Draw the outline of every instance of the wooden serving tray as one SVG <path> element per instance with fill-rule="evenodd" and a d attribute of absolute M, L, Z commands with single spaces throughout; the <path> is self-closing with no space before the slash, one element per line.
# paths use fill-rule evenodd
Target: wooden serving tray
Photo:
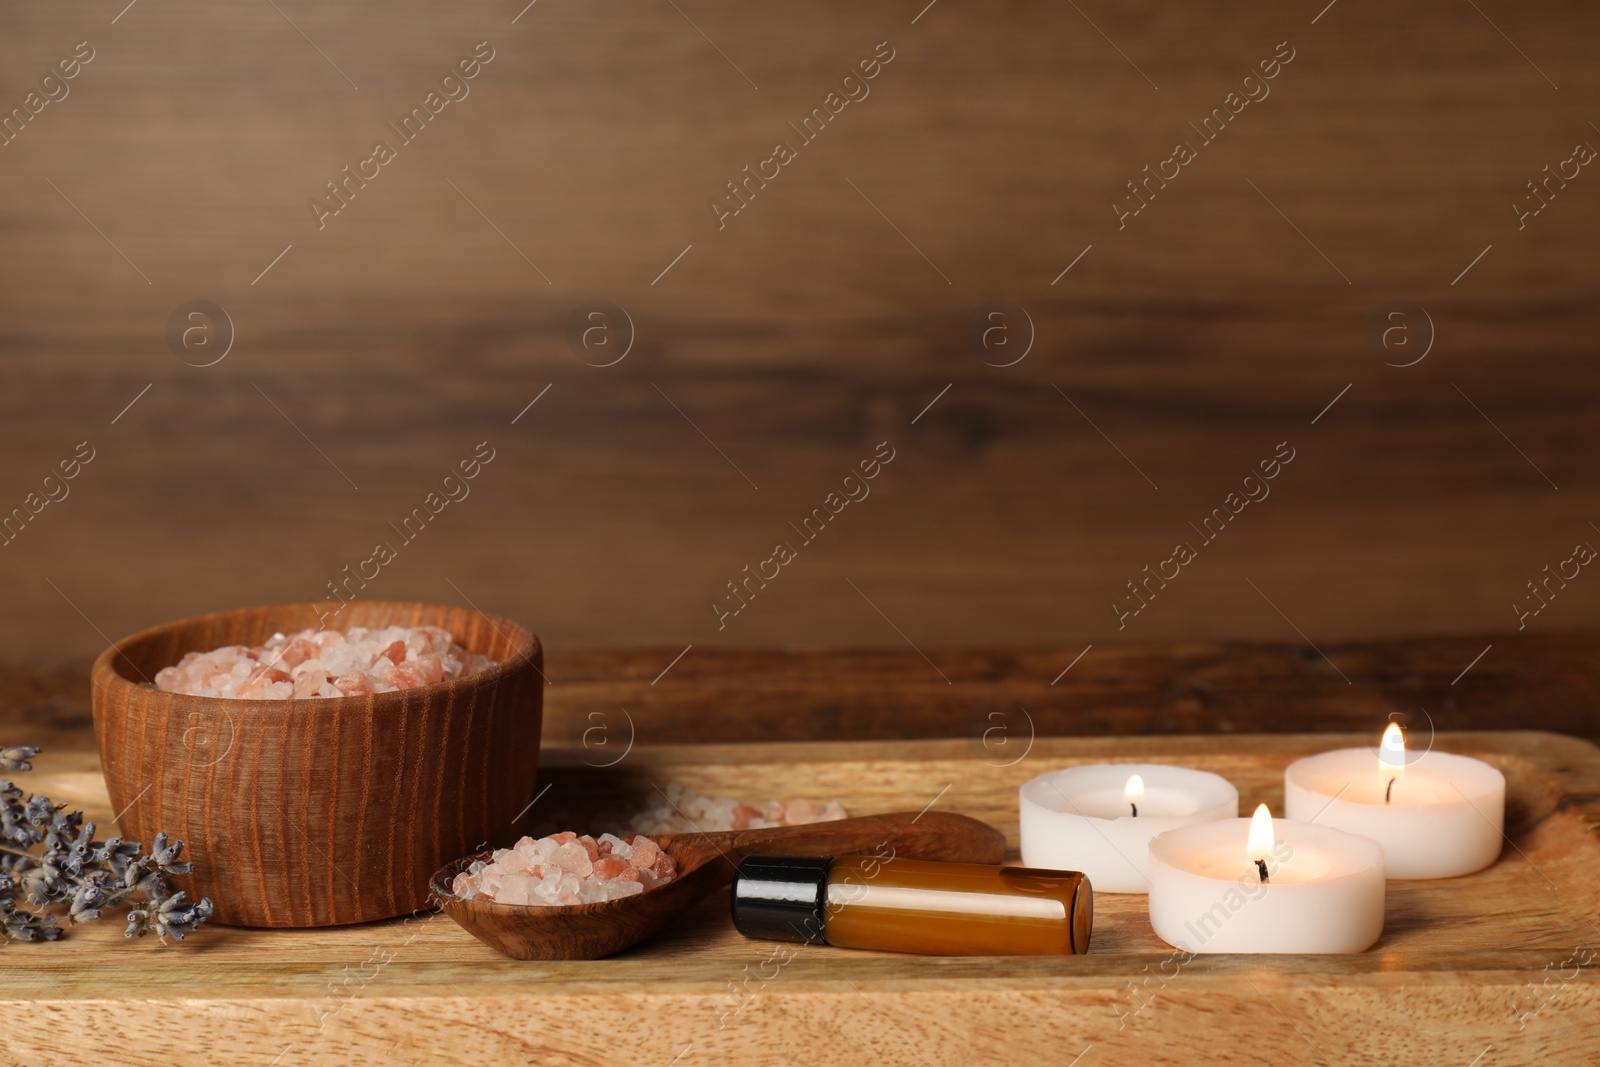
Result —
<path fill-rule="evenodd" d="M 730 928 L 724 893 L 660 936 L 619 957 L 589 962 L 518 962 L 499 956 L 440 915 L 308 932 L 205 928 L 182 944 L 124 943 L 114 920 L 74 929 L 58 944 L 7 944 L 0 961 L 12 1024 L 0 1029 L 4 1062 L 340 1064 L 624 1063 L 895 1064 L 1071 1064 L 1420 1063 L 1483 1067 L 1515 1063 L 1594 1063 L 1600 1022 L 1600 748 L 1570 737 L 1534 732 L 1440 734 L 1436 747 L 1483 757 L 1508 777 L 1507 846 L 1493 868 L 1458 880 L 1390 883 L 1385 934 L 1374 950 L 1355 956 L 1181 956 L 1152 935 L 1141 896 L 1100 895 L 1090 954 L 1077 957 L 977 958 L 914 957 L 746 941 Z M 1302 755 L 1373 740 L 1352 734 L 1037 740 L 1015 764 L 961 741 L 638 747 L 609 770 L 584 766 L 582 750 L 546 750 L 541 782 L 550 786 L 526 820 L 570 819 L 574 828 L 608 829 L 578 819 L 655 797 L 654 787 L 675 781 L 699 792 L 757 801 L 792 796 L 842 801 L 853 814 L 934 807 L 988 820 L 1017 842 L 1016 788 L 1030 776 L 1076 761 L 1176 762 L 1221 773 L 1239 787 L 1243 812 L 1262 800 L 1281 811 L 1283 766 Z M 92 754 L 43 755 L 25 786 L 82 805 L 106 827 L 111 815 Z"/>

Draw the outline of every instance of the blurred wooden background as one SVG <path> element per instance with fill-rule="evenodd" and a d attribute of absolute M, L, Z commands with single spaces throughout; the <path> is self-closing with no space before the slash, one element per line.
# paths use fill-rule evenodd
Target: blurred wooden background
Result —
<path fill-rule="evenodd" d="M 96 459 L 1 552 L 0 661 L 31 664 L 81 657 L 126 632 L 195 611 L 321 596 L 484 439 L 496 459 L 366 590 L 380 598 L 470 602 L 528 623 L 553 646 L 1049 644 L 1189 639 L 1311 642 L 1516 629 L 1512 604 L 1594 528 L 1600 373 L 1594 359 L 1600 173 L 1585 167 L 1520 231 L 1510 205 L 1581 142 L 1600 146 L 1593 4 L 1343 0 L 1274 5 L 908 2 L 774 7 L 724 3 L 305 3 L 93 0 L 0 11 L 0 103 L 9 113 L 82 40 L 95 56 L 0 154 L 0 510 L 15 507 L 85 439 Z M 747 563 L 753 567 L 882 440 L 897 458 L 723 631 L 710 607 Z M 1111 604 L 1285 440 L 1296 460 L 1121 633 Z M 723 229 L 707 206 L 885 40 L 895 59 Z M 1120 232 L 1111 205 L 1283 43 L 1295 59 Z M 168 350 L 168 315 L 196 298 L 222 305 L 237 334 L 225 360 L 197 369 Z M 625 360 L 604 369 L 579 360 L 566 336 L 574 309 L 601 298 L 626 308 L 637 334 Z M 495 57 L 410 145 L 387 130 L 483 40 Z M 306 202 L 382 138 L 398 155 L 319 231 Z M 1024 308 L 1037 336 L 1019 363 L 1020 344 L 986 352 L 972 342 L 972 318 L 995 300 Z M 1600 624 L 1600 579 L 1580 575 L 1527 624 L 1531 631 Z M 1375 347 L 1373 317 L 1404 303 L 1424 308 L 1438 336 L 1420 363 L 1423 321 L 1412 313 L 1410 349 Z"/>

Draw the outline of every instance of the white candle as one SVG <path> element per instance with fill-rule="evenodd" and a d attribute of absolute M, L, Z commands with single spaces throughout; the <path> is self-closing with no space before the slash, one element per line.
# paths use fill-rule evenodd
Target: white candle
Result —
<path fill-rule="evenodd" d="M 1272 818 L 1263 804 L 1252 819 L 1234 819 L 1181 828 L 1160 835 L 1149 843 L 1149 917 L 1155 933 L 1169 944 L 1192 953 L 1350 953 L 1364 951 L 1376 941 L 1383 930 L 1385 885 L 1383 851 L 1374 841 L 1327 827 Z"/>
<path fill-rule="evenodd" d="M 1025 783 L 1019 791 L 1021 852 L 1024 865 L 1078 871 L 1086 874 L 1095 892 L 1142 893 L 1149 891 L 1146 870 L 1149 840 L 1156 835 L 1186 825 L 1238 816 L 1238 792 L 1227 780 L 1207 772 L 1162 764 L 1091 764 L 1046 773 Z"/>
<path fill-rule="evenodd" d="M 1477 871 L 1493 863 L 1501 853 L 1506 781 L 1499 770 L 1477 759 L 1440 752 L 1406 753 L 1400 727 L 1390 724 L 1378 749 L 1340 749 L 1294 762 L 1285 771 L 1285 804 L 1288 817 L 1366 835 L 1385 849 L 1387 876 L 1393 880 L 1453 877 Z"/>

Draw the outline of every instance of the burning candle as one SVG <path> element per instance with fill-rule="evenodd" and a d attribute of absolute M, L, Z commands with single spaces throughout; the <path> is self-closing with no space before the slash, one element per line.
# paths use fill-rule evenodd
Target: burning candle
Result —
<path fill-rule="evenodd" d="M 1400 726 L 1390 723 L 1376 750 L 1357 748 L 1337 750 L 1295 761 L 1285 772 L 1286 813 L 1290 817 L 1365 835 L 1377 841 L 1385 850 L 1387 877 L 1394 879 L 1448 878 L 1477 871 L 1493 863 L 1501 853 L 1504 820 L 1505 782 L 1502 772 L 1478 759 L 1435 751 L 1408 754 Z"/>
<path fill-rule="evenodd" d="M 1139 774 L 1133 774 L 1126 781 L 1124 791 L 1124 798 L 1129 804 L 1132 817 L 1137 818 L 1139 814 L 1138 809 L 1138 801 L 1144 799 L 1145 791 L 1143 780 Z"/>
<path fill-rule="evenodd" d="M 1148 841 L 1156 835 L 1186 825 L 1238 816 L 1238 791 L 1221 776 L 1188 768 L 1155 764 L 1091 764 L 1046 773 L 1024 784 L 1019 792 L 1022 861 L 1027 866 L 1078 871 L 1087 875 L 1096 893 L 1147 893 Z"/>
<path fill-rule="evenodd" d="M 1149 915 L 1154 932 L 1166 942 L 1190 953 L 1344 953 L 1364 951 L 1378 939 L 1384 926 L 1384 852 L 1374 841 L 1332 828 L 1288 820 L 1274 820 L 1263 803 L 1251 819 L 1231 819 L 1184 827 L 1161 834 L 1149 842 Z"/>

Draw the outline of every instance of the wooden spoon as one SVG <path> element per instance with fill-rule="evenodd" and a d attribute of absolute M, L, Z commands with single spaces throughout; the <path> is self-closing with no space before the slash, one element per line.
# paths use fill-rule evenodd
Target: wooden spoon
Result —
<path fill-rule="evenodd" d="M 675 861 L 678 873 L 671 882 L 632 896 L 604 902 L 557 906 L 521 905 L 466 900 L 456 897 L 450 888 L 456 875 L 475 860 L 491 860 L 491 851 L 462 858 L 437 871 L 429 882 L 432 895 L 445 912 L 477 939 L 507 955 L 524 960 L 595 959 L 621 951 L 646 938 L 713 891 L 731 883 L 737 862 L 751 854 L 823 856 L 868 855 L 992 864 L 1002 860 L 1006 846 L 1003 834 L 983 822 L 949 812 L 884 814 L 796 826 L 722 832 L 669 834 L 651 837 Z"/>

